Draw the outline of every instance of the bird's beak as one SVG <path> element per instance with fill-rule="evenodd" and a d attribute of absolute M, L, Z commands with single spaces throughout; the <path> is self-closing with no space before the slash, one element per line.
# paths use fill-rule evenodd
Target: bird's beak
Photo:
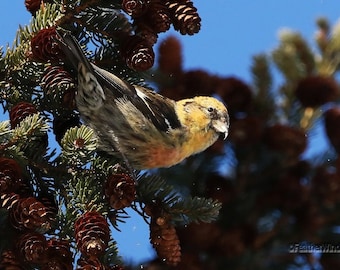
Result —
<path fill-rule="evenodd" d="M 229 125 L 229 117 L 225 117 L 215 120 L 213 120 L 212 125 L 216 132 L 222 134 L 224 140 L 226 139 L 228 135 Z"/>

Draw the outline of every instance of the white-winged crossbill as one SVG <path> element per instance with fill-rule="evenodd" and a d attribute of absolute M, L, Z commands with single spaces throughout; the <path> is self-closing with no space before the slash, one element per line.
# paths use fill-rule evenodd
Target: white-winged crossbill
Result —
<path fill-rule="evenodd" d="M 60 39 L 59 44 L 66 56 L 66 60 L 71 62 L 78 71 L 78 90 L 76 96 L 77 107 L 84 122 L 94 129 L 98 136 L 101 149 L 109 153 L 120 152 L 134 169 L 146 169 L 173 166 L 188 157 L 204 150 L 214 143 L 222 133 L 225 140 L 228 134 L 229 118 L 227 109 L 223 103 L 212 97 L 200 96 L 175 102 L 149 89 L 136 85 L 132 85 L 109 72 L 89 62 L 75 38 L 67 33 L 59 32 Z"/>

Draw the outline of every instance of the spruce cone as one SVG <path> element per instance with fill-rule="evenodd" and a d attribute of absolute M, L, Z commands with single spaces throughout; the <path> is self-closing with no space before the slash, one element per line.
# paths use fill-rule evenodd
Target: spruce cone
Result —
<path fill-rule="evenodd" d="M 58 89 L 58 87 L 63 87 L 65 91 L 66 90 L 71 88 L 73 89 L 75 88 L 75 84 L 74 80 L 71 76 L 62 66 L 56 65 L 51 65 L 53 66 L 48 66 L 45 70 L 40 84 L 45 93 L 48 94 L 55 92 L 55 89 Z"/>
<path fill-rule="evenodd" d="M 36 108 L 32 103 L 26 102 L 19 102 L 11 108 L 9 116 L 12 129 L 13 129 L 24 119 L 28 116 L 32 115 L 38 112 Z"/>
<path fill-rule="evenodd" d="M 303 130 L 296 128 L 284 125 L 278 124 L 273 125 L 267 128 L 264 135 L 264 139 L 269 148 L 279 152 L 287 156 L 292 158 L 297 157 L 304 152 L 307 145 L 307 141 L 306 136 Z"/>
<path fill-rule="evenodd" d="M 136 35 L 140 37 L 144 40 L 145 40 L 146 44 L 150 46 L 151 47 L 157 42 L 158 36 L 158 35 L 154 29 L 147 23 L 142 20 L 140 20 L 134 22 L 136 28 L 135 31 Z"/>
<path fill-rule="evenodd" d="M 78 248 L 82 254 L 88 257 L 96 257 L 104 253 L 108 243 L 110 235 L 109 234 L 109 227 L 106 220 L 102 215 L 97 212 L 87 212 L 77 219 L 75 223 L 75 238 Z"/>
<path fill-rule="evenodd" d="M 317 107 L 336 99 L 339 93 L 339 89 L 337 84 L 335 80 L 330 77 L 315 76 L 311 76 L 301 80 L 298 84 L 295 90 L 295 94 L 297 98 L 304 107 Z"/>
<path fill-rule="evenodd" d="M 209 95 L 213 95 L 215 90 L 214 79 L 214 77 L 212 76 L 207 72 L 203 70 L 194 70 L 186 72 L 184 75 L 183 73 L 182 83 L 185 89 L 185 93 L 186 97 L 188 97 L 197 95 L 201 95 L 205 96 Z"/>
<path fill-rule="evenodd" d="M 49 28 L 43 29 L 38 32 L 31 40 L 31 47 L 33 59 L 36 61 L 39 61 L 44 63 L 49 62 L 59 62 L 61 58 L 62 59 L 64 58 L 61 50 L 56 40 L 58 37 L 56 33 L 55 27 L 51 27 Z"/>
<path fill-rule="evenodd" d="M 113 174 L 108 178 L 106 182 L 105 193 L 109 201 L 111 207 L 117 210 L 130 206 L 132 202 L 136 199 L 136 192 L 135 181 L 127 174 Z"/>
<path fill-rule="evenodd" d="M 33 15 L 37 14 L 36 13 L 40 8 L 42 0 L 25 0 L 25 5 L 27 10 Z"/>
<path fill-rule="evenodd" d="M 216 86 L 216 92 L 222 99 L 227 105 L 230 116 L 233 117 L 236 113 L 241 112 L 245 112 L 249 111 L 252 100 L 252 96 L 253 96 L 251 88 L 245 83 L 241 80 L 237 78 L 233 77 L 229 77 L 227 78 L 218 80 Z"/>
<path fill-rule="evenodd" d="M 116 265 L 111 267 L 110 266 L 109 270 L 124 270 L 125 268 L 124 267 L 119 265 Z"/>
<path fill-rule="evenodd" d="M 174 75 L 181 73 L 182 69 L 182 61 L 183 63 L 182 54 L 182 49 L 181 44 L 177 38 L 172 36 L 169 36 L 171 37 L 167 37 L 164 41 L 163 40 L 159 47 L 159 58 L 158 62 L 160 70 L 163 72 Z"/>
<path fill-rule="evenodd" d="M 179 30 L 181 34 L 186 35 L 184 34 L 192 35 L 199 32 L 201 25 L 201 19 L 198 14 L 196 9 L 193 4 L 190 0 L 169 0 L 166 4 L 170 10 L 172 14 L 172 19 L 175 30 Z"/>
<path fill-rule="evenodd" d="M 170 28 L 171 23 L 170 12 L 167 7 L 164 3 L 163 0 L 152 0 L 146 13 L 141 19 L 142 20 L 148 23 L 151 27 L 156 33 L 165 32 Z"/>
<path fill-rule="evenodd" d="M 24 270 L 28 269 L 27 265 L 22 264 L 19 259 L 12 250 L 6 250 L 1 254 L 0 263 L 0 269 L 3 270 Z"/>
<path fill-rule="evenodd" d="M 264 124 L 262 118 L 254 116 L 247 116 L 247 117 L 239 119 L 234 119 L 232 122 L 233 129 L 231 129 L 231 132 L 229 137 L 230 141 L 239 146 L 251 146 L 257 143 L 261 140 L 263 134 Z"/>
<path fill-rule="evenodd" d="M 9 210 L 15 205 L 16 205 L 20 198 L 20 196 L 18 194 L 14 193 L 5 193 L 0 196 L 0 208 L 4 208 L 8 210 Z"/>
<path fill-rule="evenodd" d="M 44 91 L 45 95 L 50 98 L 53 102 L 57 103 L 57 109 L 59 108 L 60 104 L 67 109 L 72 110 L 76 108 L 75 96 L 76 90 L 76 82 L 68 72 L 62 66 L 58 65 L 53 65 L 46 68 L 44 73 L 42 77 L 40 85 Z"/>
<path fill-rule="evenodd" d="M 39 197 L 36 199 L 38 200 L 45 206 L 46 210 L 46 216 L 47 220 L 49 220 L 50 225 L 53 225 L 55 223 L 57 214 L 58 214 L 58 207 L 55 200 L 54 196 L 51 194 L 39 194 Z"/>
<path fill-rule="evenodd" d="M 0 157 L 0 194 L 5 193 L 16 192 L 21 187 L 22 171 L 19 165 L 15 160 L 2 157 Z"/>
<path fill-rule="evenodd" d="M 106 270 L 107 268 L 100 262 L 98 258 L 86 258 L 82 257 L 78 260 L 77 265 L 78 265 L 77 270 Z"/>
<path fill-rule="evenodd" d="M 156 218 L 152 217 L 150 225 L 150 241 L 157 253 L 159 258 L 166 262 L 168 265 L 175 266 L 180 262 L 181 258 L 181 250 L 179 240 L 176 231 L 175 227 L 164 217 L 160 217 Z"/>
<path fill-rule="evenodd" d="M 47 231 L 51 226 L 51 220 L 49 219 L 48 210 L 43 204 L 33 197 L 29 197 L 27 198 L 22 198 L 17 200 L 13 203 L 9 213 L 11 223 L 13 227 L 20 230 L 27 229 L 35 230 L 38 229 L 43 231 Z"/>
<path fill-rule="evenodd" d="M 17 248 L 18 252 L 21 256 L 20 257 L 29 263 L 40 264 L 46 259 L 46 252 L 47 244 L 45 236 L 41 234 L 34 232 L 28 232 L 22 235 L 21 235 L 17 243 Z"/>
<path fill-rule="evenodd" d="M 122 48 L 123 55 L 125 59 L 127 66 L 132 69 L 138 71 L 144 71 L 152 67 L 154 63 L 154 59 L 155 57 L 154 52 L 151 46 L 145 40 L 138 36 L 130 36 L 125 42 L 124 46 Z"/>
<path fill-rule="evenodd" d="M 122 0 L 122 9 L 129 15 L 134 18 L 138 17 L 145 13 L 145 12 L 148 8 L 148 6 L 150 2 L 150 0 Z"/>
<path fill-rule="evenodd" d="M 72 254 L 70 251 L 70 246 L 68 241 L 66 240 L 52 238 L 47 241 L 47 260 L 43 266 L 42 266 L 41 270 L 48 270 L 52 269 L 61 270 L 72 270 L 73 268 L 73 261 Z"/>

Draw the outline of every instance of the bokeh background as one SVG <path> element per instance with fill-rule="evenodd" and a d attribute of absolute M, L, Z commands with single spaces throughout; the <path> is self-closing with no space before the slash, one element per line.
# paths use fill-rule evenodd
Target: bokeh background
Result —
<path fill-rule="evenodd" d="M 183 52 L 183 65 L 185 70 L 198 69 L 202 68 L 211 73 L 223 76 L 236 76 L 247 82 L 251 80 L 251 75 L 249 71 L 252 55 L 260 53 L 270 53 L 278 43 L 278 34 L 282 29 L 287 28 L 300 32 L 307 41 L 312 45 L 316 29 L 315 22 L 318 17 L 325 16 L 333 26 L 340 17 L 339 1 L 335 0 L 252 0 L 217 0 L 211 1 L 193 0 L 202 19 L 202 27 L 200 32 L 193 36 L 181 36 L 178 32 L 171 31 L 160 36 L 160 40 L 169 35 L 174 35 L 181 41 Z M 132 215 L 121 228 L 123 232 L 114 236 L 118 242 L 121 254 L 127 261 L 140 262 L 152 257 L 154 253 L 149 243 L 148 236 L 148 229 L 143 220 L 138 216 Z M 26 25 L 30 21 L 31 15 L 25 8 L 23 1 L 2 0 L 0 12 L 0 46 L 12 46 L 16 31 L 19 25 Z M 321 149 L 328 146 L 321 126 L 313 136 L 314 142 L 305 155 L 311 155 L 317 153 Z M 276 85 L 280 85 L 280 76 L 273 70 Z M 7 119 L 7 115 L 0 115 L 1 120 Z"/>

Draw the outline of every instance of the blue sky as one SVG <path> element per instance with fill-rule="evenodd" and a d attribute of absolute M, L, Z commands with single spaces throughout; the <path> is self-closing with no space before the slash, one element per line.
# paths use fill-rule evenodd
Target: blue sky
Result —
<path fill-rule="evenodd" d="M 263 52 L 269 52 L 278 43 L 277 34 L 278 30 L 284 27 L 298 30 L 302 32 L 304 37 L 311 41 L 312 40 L 316 29 L 315 24 L 315 19 L 320 16 L 326 16 L 332 23 L 336 22 L 340 14 L 339 2 L 336 0 L 216 0 L 212 1 L 200 0 L 194 1 L 202 18 L 202 29 L 198 35 L 191 37 L 184 37 L 184 52 L 187 68 L 202 67 L 206 67 L 212 72 L 218 73 L 224 75 L 233 74 L 248 78 L 252 55 Z"/>
<path fill-rule="evenodd" d="M 279 28 L 286 27 L 301 31 L 306 38 L 311 41 L 315 31 L 315 19 L 319 16 L 326 16 L 334 24 L 338 18 L 340 13 L 339 0 L 216 0 L 212 1 L 202 0 L 193 0 L 202 19 L 202 27 L 200 33 L 193 36 L 181 36 L 176 32 L 170 32 L 182 39 L 185 68 L 197 68 L 201 67 L 207 69 L 213 73 L 224 75 L 236 75 L 248 79 L 251 56 L 257 53 L 270 51 L 277 43 L 277 33 Z M 18 24 L 25 25 L 30 21 L 30 13 L 25 10 L 24 1 L 1 0 L 2 4 L 0 11 L 0 45 L 12 44 Z"/>
<path fill-rule="evenodd" d="M 212 1 L 202 0 L 193 0 L 202 19 L 202 27 L 200 32 L 193 36 L 181 36 L 175 31 L 170 32 L 182 40 L 184 63 L 184 69 L 204 68 L 210 72 L 225 76 L 234 75 L 249 81 L 251 77 L 249 70 L 252 56 L 257 53 L 270 52 L 278 43 L 277 33 L 280 28 L 288 28 L 299 31 L 311 44 L 316 29 L 315 21 L 318 16 L 326 16 L 333 25 L 340 17 L 340 9 L 339 0 L 216 0 Z M 141 218 L 136 217 L 126 221 L 128 222 L 122 229 L 122 233 L 115 232 L 114 235 L 119 243 L 123 243 L 120 247 L 122 255 L 129 260 L 141 260 L 151 255 L 152 251 L 148 243 L 148 231 Z M 0 19 L 0 46 L 12 43 L 19 24 L 24 25 L 30 22 L 30 13 L 26 11 L 23 0 L 18 1 L 8 0 L 1 0 Z"/>

